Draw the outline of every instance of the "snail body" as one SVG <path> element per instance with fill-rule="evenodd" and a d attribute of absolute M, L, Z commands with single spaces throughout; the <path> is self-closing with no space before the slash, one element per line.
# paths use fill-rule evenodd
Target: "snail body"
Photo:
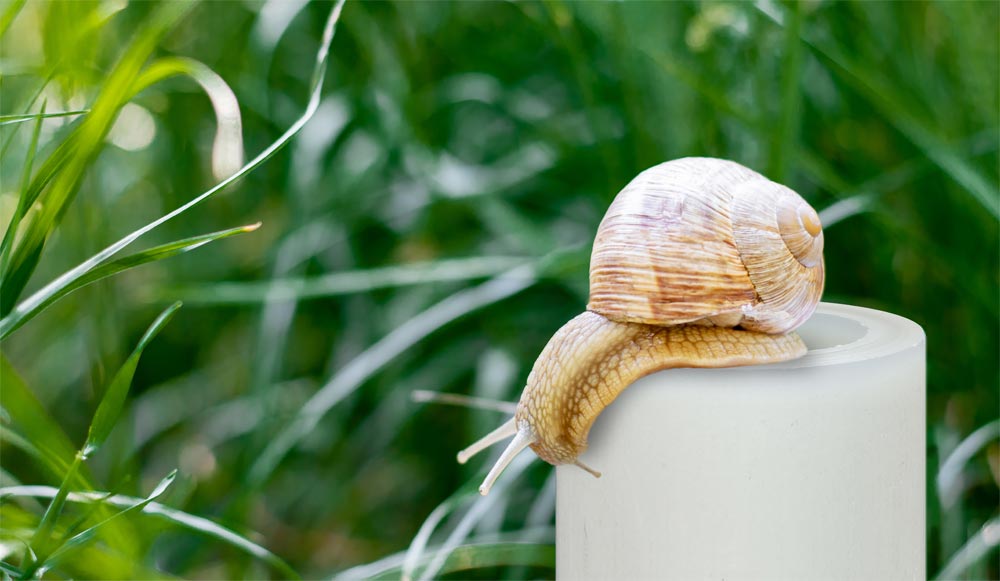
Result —
<path fill-rule="evenodd" d="M 684 158 L 655 166 L 639 174 L 615 198 L 597 231 L 590 266 L 590 299 L 585 312 L 568 322 L 554 335 L 535 362 L 513 418 L 459 454 L 460 463 L 494 443 L 514 437 L 479 489 L 485 495 L 508 463 L 528 445 L 542 459 L 553 464 L 575 464 L 599 476 L 577 459 L 586 449 L 588 431 L 602 410 L 635 380 L 658 370 L 679 367 L 729 367 L 786 361 L 805 355 L 806 347 L 793 331 L 814 312 L 823 286 L 823 235 L 818 215 L 797 193 L 734 162 L 708 158 Z"/>

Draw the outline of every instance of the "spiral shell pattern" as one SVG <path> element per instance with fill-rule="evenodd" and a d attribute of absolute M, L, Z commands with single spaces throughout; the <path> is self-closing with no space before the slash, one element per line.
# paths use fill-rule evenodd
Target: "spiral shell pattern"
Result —
<path fill-rule="evenodd" d="M 735 162 L 709 158 L 686 158 L 660 164 L 641 173 L 619 193 L 599 226 L 591 259 L 589 309 L 615 321 L 667 326 L 688 323 L 741 328 L 768 333 L 784 333 L 800 325 L 812 314 L 822 293 L 824 276 L 823 235 L 818 215 L 797 193 Z"/>

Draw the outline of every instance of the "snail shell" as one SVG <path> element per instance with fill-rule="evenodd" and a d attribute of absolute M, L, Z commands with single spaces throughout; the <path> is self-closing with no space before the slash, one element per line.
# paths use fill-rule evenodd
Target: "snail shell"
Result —
<path fill-rule="evenodd" d="M 797 327 L 813 313 L 822 293 L 824 272 L 822 260 L 823 236 L 818 215 L 796 192 L 734 162 L 709 158 L 684 158 L 655 166 L 639 174 L 617 196 L 601 222 L 595 240 L 590 269 L 590 301 L 587 308 L 615 321 L 674 326 L 697 321 L 767 333 L 784 333 Z"/>
<path fill-rule="evenodd" d="M 534 365 L 513 418 L 459 454 L 460 463 L 493 443 L 515 436 L 479 489 L 484 495 L 512 458 L 529 445 L 540 458 L 554 464 L 574 463 L 599 476 L 577 459 L 586 449 L 588 432 L 599 414 L 634 380 L 658 370 L 676 367 L 725 367 L 785 361 L 803 355 L 807 348 L 792 331 L 813 313 L 821 297 L 824 279 L 823 234 L 818 215 L 796 192 L 734 162 L 708 158 L 684 158 L 655 166 L 639 174 L 615 198 L 600 225 L 594 243 L 590 272 L 590 300 L 586 312 L 572 319 L 554 335 Z"/>

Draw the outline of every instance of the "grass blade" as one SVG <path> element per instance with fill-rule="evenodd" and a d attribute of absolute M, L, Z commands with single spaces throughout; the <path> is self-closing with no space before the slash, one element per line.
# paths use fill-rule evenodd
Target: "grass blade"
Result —
<path fill-rule="evenodd" d="M 801 3 L 794 3 L 790 8 L 790 22 L 785 32 L 785 38 L 781 85 L 781 115 L 778 121 L 778 126 L 771 141 L 769 178 L 784 184 L 788 175 L 789 161 L 794 152 L 799 130 L 802 93 L 801 86 L 802 64 L 802 44 L 799 38 L 802 24 L 804 8 Z"/>
<path fill-rule="evenodd" d="M 42 116 L 36 120 L 22 174 L 19 191 L 18 203 L 0 243 L 0 273 L 6 266 L 9 259 L 9 252 L 17 233 L 18 228 L 23 217 L 29 206 L 25 203 L 27 190 L 29 185 L 42 124 Z M 47 101 L 43 101 L 40 114 L 44 115 L 47 105 Z"/>
<path fill-rule="evenodd" d="M 938 495 L 943 506 L 950 507 L 957 501 L 962 492 L 963 482 L 962 475 L 967 465 L 971 459 L 991 442 L 1000 438 L 1000 420 L 996 420 L 979 428 L 967 437 L 952 451 L 941 465 L 936 480 Z"/>
<path fill-rule="evenodd" d="M 0 354 L 0 385 L 2 385 L 2 408 L 9 417 L 9 422 L 23 437 L 44 454 L 60 464 L 62 469 L 57 472 L 59 478 L 65 473 L 65 469 L 69 466 L 76 452 L 76 448 L 60 426 L 48 413 L 11 364 L 5 355 Z M 87 482 L 81 478 L 72 483 L 74 487 L 86 486 Z"/>
<path fill-rule="evenodd" d="M 89 113 L 89 109 L 65 111 L 46 113 L 43 106 L 42 112 L 35 114 L 22 114 L 0 115 L 0 126 L 11 125 L 33 120 L 41 120 L 49 118 L 53 118 L 82 115 Z"/>
<path fill-rule="evenodd" d="M 72 463 L 64 476 L 57 493 L 47 507 L 39 524 L 31 538 L 24 561 L 28 563 L 27 571 L 30 577 L 50 552 L 51 537 L 56 522 L 61 513 L 70 489 L 70 483 L 76 476 L 83 459 L 83 455 L 77 452 Z"/>
<path fill-rule="evenodd" d="M 481 496 L 477 499 L 455 527 L 435 556 L 421 573 L 419 580 L 424 581 L 440 576 L 449 557 L 467 538 L 477 523 L 481 521 L 496 503 L 500 501 L 506 488 L 537 458 L 533 455 L 521 455 L 512 462 L 507 470 L 512 472 L 504 482 L 500 483 L 495 487 L 493 495 Z"/>
<path fill-rule="evenodd" d="M 168 2 L 158 6 L 154 14 L 136 33 L 124 54 L 107 78 L 88 115 L 66 142 L 74 142 L 74 154 L 64 159 L 62 164 L 50 167 L 55 174 L 36 176 L 35 182 L 44 183 L 51 179 L 42 204 L 27 225 L 17 245 L 13 247 L 10 258 L 2 273 L 3 287 L 0 291 L 0 313 L 7 314 L 26 285 L 34 270 L 48 237 L 57 226 L 70 202 L 74 199 L 87 169 L 93 162 L 104 145 L 106 135 L 110 131 L 139 71 L 160 40 L 175 23 L 192 8 L 193 4 L 180 2 Z M 26 198 L 29 202 L 42 193 L 42 187 L 34 184 Z"/>
<path fill-rule="evenodd" d="M 954 554 L 936 578 L 944 581 L 963 578 L 962 575 L 975 564 L 981 560 L 1000 545 L 1000 517 L 995 517 L 989 521 Z"/>
<path fill-rule="evenodd" d="M 156 499 L 163 495 L 176 478 L 177 470 L 173 470 L 163 479 L 145 499 L 135 503 L 120 511 L 113 514 L 100 522 L 68 539 L 60 546 L 44 561 L 37 566 L 37 570 L 40 575 L 64 558 L 71 552 L 80 548 L 94 537 L 99 529 L 108 523 L 129 513 L 140 511 Z"/>
<path fill-rule="evenodd" d="M 873 202 L 873 196 L 868 194 L 859 194 L 851 197 L 842 199 L 825 208 L 819 212 L 820 219 L 823 226 L 826 229 L 850 217 L 870 210 Z"/>
<path fill-rule="evenodd" d="M 0 572 L 2 572 L 4 581 L 11 579 L 19 579 L 23 578 L 23 572 L 19 569 L 12 565 L 2 561 L 0 561 Z"/>
<path fill-rule="evenodd" d="M 33 310 L 63 288 L 72 284 L 91 270 L 104 262 L 143 235 L 201 203 L 252 171 L 284 147 L 302 128 L 311 119 L 319 105 L 323 81 L 325 74 L 329 50 L 344 1 L 340 0 L 334 6 L 327 21 L 313 74 L 309 101 L 303 114 L 284 134 L 234 174 L 180 207 L 136 230 L 117 241 L 54 280 L 18 305 L 8 316 L 17 314 L 18 317 Z"/>
<path fill-rule="evenodd" d="M 20 569 L 15 566 L 0 560 L 0 571 L 5 575 L 4 579 L 20 579 L 24 577 L 24 573 Z"/>
<path fill-rule="evenodd" d="M 272 301 L 293 301 L 371 291 L 380 289 L 431 283 L 473 279 L 496 275 L 524 263 L 526 259 L 513 257 L 486 257 L 450 259 L 430 262 L 334 273 L 311 278 L 281 279 L 259 282 L 218 283 L 167 288 L 158 293 L 163 296 L 175 296 L 186 302 L 202 304 L 257 304 Z"/>
<path fill-rule="evenodd" d="M 283 577 L 298 579 L 297 573 L 281 559 L 266 549 L 231 530 L 207 519 L 165 506 L 154 501 L 143 507 L 140 513 L 158 517 L 174 525 L 200 533 L 234 547 L 266 563 Z M 114 506 L 127 508 L 141 502 L 140 498 L 118 495 L 108 496 L 107 492 L 74 492 L 67 496 L 66 501 L 77 503 L 103 503 Z M 56 488 L 45 486 L 15 486 L 0 489 L 0 499 L 10 497 L 54 498 L 59 492 Z"/>
<path fill-rule="evenodd" d="M 434 531 L 445 517 L 463 503 L 474 498 L 477 493 L 474 480 L 469 482 L 437 506 L 428 516 L 421 525 L 406 551 L 404 560 L 399 572 L 399 577 L 405 581 L 409 581 L 423 556 L 426 548 Z"/>
<path fill-rule="evenodd" d="M 116 374 L 101 400 L 90 427 L 86 442 L 81 450 L 77 452 L 55 496 L 43 515 L 42 520 L 32 536 L 30 544 L 31 553 L 39 556 L 39 560 L 31 564 L 29 570 L 33 573 L 51 553 L 50 548 L 51 535 L 57 519 L 60 515 L 71 486 L 83 461 L 100 447 L 113 428 L 124 405 L 139 358 L 147 345 L 171 318 L 182 303 L 178 302 L 170 306 L 160 314 L 137 344 L 135 349 Z"/>
<path fill-rule="evenodd" d="M 43 120 L 46 115 L 47 104 L 47 100 L 41 104 L 40 114 L 36 120 L 23 170 L 18 192 L 25 192 L 29 186 L 34 159 L 37 152 L 38 141 Z M 15 232 L 19 221 L 28 208 L 19 203 L 14 217 L 9 228 Z"/>
<path fill-rule="evenodd" d="M 449 554 L 437 572 L 438 577 L 479 569 L 512 566 L 554 568 L 555 562 L 555 546 L 551 544 L 509 542 L 505 543 L 474 544 L 457 547 Z M 400 579 L 403 573 L 401 566 L 370 577 L 374 580 Z"/>
<path fill-rule="evenodd" d="M 50 451 L 37 446 L 32 442 L 4 425 L 0 424 L 0 443 L 19 449 L 35 459 L 39 465 L 45 468 L 58 478 L 65 474 L 70 464 L 57 455 Z"/>
<path fill-rule="evenodd" d="M 478 535 L 469 538 L 467 543 L 457 550 L 461 551 L 464 547 L 515 543 L 520 544 L 532 544 L 551 545 L 555 538 L 555 528 L 547 526 L 540 528 L 529 528 L 493 534 Z M 394 579 L 400 579 L 402 564 L 405 558 L 405 552 L 398 552 L 371 562 L 358 565 L 331 575 L 332 580 L 376 579 L 388 576 Z M 417 570 L 426 565 L 440 546 L 430 546 L 427 554 L 421 559 L 417 566 Z M 553 568 L 555 560 L 538 565 Z M 525 538 L 537 539 L 537 541 L 524 541 Z"/>
<path fill-rule="evenodd" d="M 534 284 L 537 275 L 534 267 L 526 265 L 511 270 L 478 286 L 460 291 L 439 302 L 399 327 L 364 351 L 338 372 L 318 391 L 312 396 L 291 421 L 267 446 L 252 466 L 248 479 L 251 487 L 262 484 L 285 456 L 319 421 L 332 407 L 355 391 L 370 377 L 399 354 L 446 324 L 473 311 L 513 295 Z"/>
<path fill-rule="evenodd" d="M 0 38 L 2 38 L 11 24 L 25 4 L 28 0 L 13 0 L 7 7 L 0 18 Z"/>
<path fill-rule="evenodd" d="M 474 525 L 492 505 L 494 501 L 487 501 L 488 497 L 479 496 L 478 489 L 483 474 L 479 474 L 460 488 L 431 512 L 422 524 L 407 550 L 399 572 L 399 577 L 405 581 L 411 581 L 420 562 L 433 560 L 439 568 L 444 565 L 437 560 L 438 557 L 447 557 L 449 552 L 466 538 Z M 433 533 L 443 519 L 457 508 L 470 499 L 476 499 L 473 505 L 463 518 L 446 542 L 435 550 L 434 557 L 425 557 L 426 549 Z M 524 460 L 520 458 L 511 466 L 517 475 L 528 466 L 530 456 L 525 456 Z M 431 568 L 425 566 L 424 575 Z M 503 488 L 510 484 L 505 482 Z"/>
<path fill-rule="evenodd" d="M 55 177 L 59 171 L 75 153 L 79 137 L 78 133 L 71 133 L 43 163 L 27 188 L 21 188 L 18 203 L 18 208 L 22 215 L 35 203 L 43 190 Z M 9 252 L 9 248 L 13 243 L 13 232 L 9 229 L 5 234 L 3 245 Z M 4 273 L 9 269 L 9 263 L 4 263 Z"/>
<path fill-rule="evenodd" d="M 209 98 L 215 112 L 217 126 L 212 155 L 213 174 L 215 178 L 221 180 L 237 172 L 243 164 L 243 143 L 242 122 L 239 103 L 234 93 L 224 79 L 207 66 L 194 59 L 179 57 L 169 57 L 157 60 L 147 67 L 137 79 L 132 90 L 133 95 L 152 85 L 172 76 L 183 75 L 190 77 L 201 87 Z"/>
<path fill-rule="evenodd" d="M 89 429 L 87 439 L 81 453 L 84 459 L 97 451 L 104 442 L 116 423 L 123 407 L 139 360 L 148 343 L 155 337 L 170 320 L 183 303 L 177 302 L 166 309 L 156 318 L 139 341 L 134 350 L 116 374 L 101 400 Z"/>
<path fill-rule="evenodd" d="M 92 283 L 138 266 L 172 257 L 198 248 L 212 242 L 233 236 L 254 231 L 261 226 L 257 223 L 180 240 L 161 245 L 97 266 L 69 284 L 57 289 L 55 293 L 47 297 L 30 311 L 21 311 L 19 307 L 9 315 L 0 320 L 0 339 L 7 336 L 60 298 Z"/>

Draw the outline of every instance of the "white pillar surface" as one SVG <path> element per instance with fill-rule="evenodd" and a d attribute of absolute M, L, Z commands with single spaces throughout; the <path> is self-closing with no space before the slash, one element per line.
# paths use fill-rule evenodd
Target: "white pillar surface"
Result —
<path fill-rule="evenodd" d="M 876 580 L 925 579 L 925 337 L 920 326 L 902 317 L 865 308 L 824 303 L 799 331 L 810 351 L 800 360 L 770 365 L 725 369 L 671 369 L 647 376 L 626 389 L 595 423 L 582 462 L 604 473 L 599 480 L 571 464 L 557 468 L 557 577 L 562 580 L 609 579 L 633 580 L 646 579 Z"/>

